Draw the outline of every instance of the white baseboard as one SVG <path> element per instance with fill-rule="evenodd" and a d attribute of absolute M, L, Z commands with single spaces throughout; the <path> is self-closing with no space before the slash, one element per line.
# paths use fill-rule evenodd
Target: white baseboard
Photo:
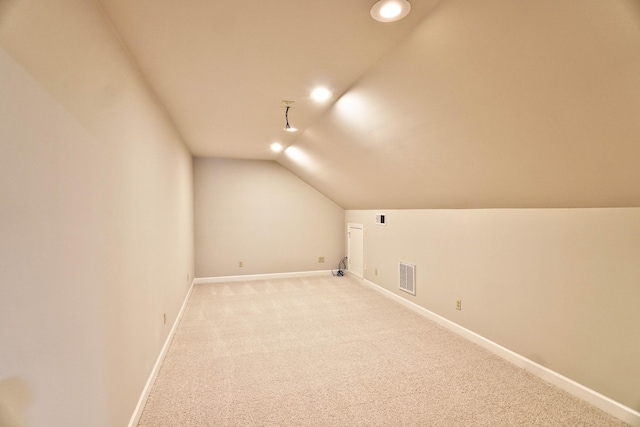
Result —
<path fill-rule="evenodd" d="M 213 277 L 197 278 L 194 280 L 195 284 L 206 284 L 213 283 L 232 282 L 275 279 L 299 277 L 314 276 L 331 274 L 331 270 L 321 270 L 319 271 L 306 271 L 298 272 L 276 273 L 260 274 L 248 275 L 226 276 Z"/>
<path fill-rule="evenodd" d="M 128 427 L 137 427 L 139 422 L 146 402 L 167 352 L 178 325 L 187 305 L 191 293 L 196 282 L 195 278 L 191 284 L 176 318 L 162 348 L 160 353 L 146 383 L 135 409 L 129 422 Z"/>
<path fill-rule="evenodd" d="M 528 371 L 542 379 L 591 404 L 621 420 L 635 427 L 640 427 L 640 412 L 626 406 L 568 378 L 502 346 L 437 314 L 430 311 L 366 279 L 361 279 L 364 284 L 410 309 L 418 313 L 490 351 L 508 361 Z"/>

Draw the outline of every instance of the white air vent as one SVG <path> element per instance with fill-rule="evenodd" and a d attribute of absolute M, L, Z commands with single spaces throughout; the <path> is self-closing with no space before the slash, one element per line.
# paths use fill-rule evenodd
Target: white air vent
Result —
<path fill-rule="evenodd" d="M 399 264 L 399 289 L 409 293 L 416 296 L 415 283 L 415 265 L 410 264 L 401 262 Z"/>
<path fill-rule="evenodd" d="M 380 225 L 385 225 L 386 223 L 386 216 L 384 213 L 380 213 L 375 215 L 375 224 Z"/>

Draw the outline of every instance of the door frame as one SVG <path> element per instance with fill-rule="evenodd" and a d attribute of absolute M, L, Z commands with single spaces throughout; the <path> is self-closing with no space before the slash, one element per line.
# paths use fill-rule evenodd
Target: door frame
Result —
<path fill-rule="evenodd" d="M 347 257 L 348 259 L 347 264 L 347 268 L 350 274 L 353 274 L 358 277 L 364 278 L 364 228 L 363 224 L 351 223 L 347 223 Z M 360 229 L 362 232 L 362 240 L 361 244 L 362 252 L 362 258 L 361 273 L 358 273 L 352 270 L 351 269 L 351 239 L 350 232 L 351 228 Z"/>

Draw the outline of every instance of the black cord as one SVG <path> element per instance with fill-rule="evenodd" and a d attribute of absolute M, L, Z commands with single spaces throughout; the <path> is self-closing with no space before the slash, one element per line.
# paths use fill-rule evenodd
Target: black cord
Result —
<path fill-rule="evenodd" d="M 345 274 L 344 270 L 348 269 L 347 268 L 347 262 L 348 258 L 347 257 L 343 257 L 339 263 L 337 272 L 332 271 L 332 275 L 335 276 L 344 276 Z"/>

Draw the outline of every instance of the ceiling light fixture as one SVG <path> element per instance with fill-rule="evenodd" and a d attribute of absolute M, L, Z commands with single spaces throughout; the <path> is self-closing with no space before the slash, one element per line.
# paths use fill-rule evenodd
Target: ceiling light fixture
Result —
<path fill-rule="evenodd" d="M 283 100 L 282 102 L 285 106 L 286 104 L 285 117 L 285 125 L 284 130 L 290 132 L 295 132 L 299 129 L 290 126 L 288 119 L 288 113 L 291 106 L 295 101 L 291 101 Z"/>
<path fill-rule="evenodd" d="M 332 95 L 332 94 L 327 88 L 323 87 L 317 87 L 311 92 L 311 96 L 315 101 L 322 102 L 327 101 Z"/>
<path fill-rule="evenodd" d="M 273 142 L 270 147 L 272 151 L 277 153 L 282 151 L 283 149 L 283 145 L 277 142 Z"/>
<path fill-rule="evenodd" d="M 406 0 L 380 0 L 372 6 L 370 13 L 374 20 L 381 22 L 393 22 L 401 19 L 408 15 L 411 9 L 411 4 Z"/>

